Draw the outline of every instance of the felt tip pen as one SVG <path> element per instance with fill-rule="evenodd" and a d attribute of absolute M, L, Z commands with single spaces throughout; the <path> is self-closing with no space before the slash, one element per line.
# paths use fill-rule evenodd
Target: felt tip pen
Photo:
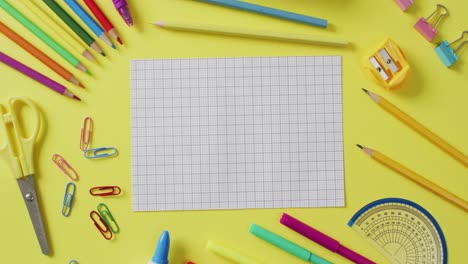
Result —
<path fill-rule="evenodd" d="M 148 263 L 149 264 L 169 264 L 168 259 L 170 244 L 170 239 L 169 232 L 167 231 L 163 231 L 163 232 L 160 236 L 156 249 L 152 258 Z"/>
<path fill-rule="evenodd" d="M 129 26 L 133 26 L 133 19 L 130 10 L 126 1 L 127 0 L 113 0 L 113 2 L 114 6 L 119 13 L 122 18 L 126 23 Z"/>

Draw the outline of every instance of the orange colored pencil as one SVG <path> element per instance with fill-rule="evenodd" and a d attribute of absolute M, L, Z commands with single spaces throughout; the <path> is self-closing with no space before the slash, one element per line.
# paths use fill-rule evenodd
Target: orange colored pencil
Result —
<path fill-rule="evenodd" d="M 72 73 L 67 70 L 41 51 L 35 47 L 29 42 L 23 38 L 0 21 L 0 32 L 2 33 L 26 51 L 35 57 L 63 78 L 68 81 L 74 84 L 84 88 L 84 87 L 72 74 Z"/>

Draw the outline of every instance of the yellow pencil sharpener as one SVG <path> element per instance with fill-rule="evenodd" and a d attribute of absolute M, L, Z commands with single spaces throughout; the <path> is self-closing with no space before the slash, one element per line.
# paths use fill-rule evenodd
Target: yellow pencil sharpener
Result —
<path fill-rule="evenodd" d="M 410 66 L 405 55 L 396 42 L 389 38 L 384 40 L 372 54 L 363 58 L 363 65 L 365 72 L 367 72 L 375 82 L 381 86 L 390 90 L 398 88 L 408 77 L 410 72 Z"/>

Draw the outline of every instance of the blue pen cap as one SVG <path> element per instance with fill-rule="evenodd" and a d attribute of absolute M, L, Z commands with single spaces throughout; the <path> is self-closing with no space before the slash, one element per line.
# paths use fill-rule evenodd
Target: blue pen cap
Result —
<path fill-rule="evenodd" d="M 169 264 L 168 259 L 170 244 L 170 238 L 168 230 L 164 231 L 163 232 L 160 237 L 153 257 L 152 256 L 152 260 L 153 264 Z"/>

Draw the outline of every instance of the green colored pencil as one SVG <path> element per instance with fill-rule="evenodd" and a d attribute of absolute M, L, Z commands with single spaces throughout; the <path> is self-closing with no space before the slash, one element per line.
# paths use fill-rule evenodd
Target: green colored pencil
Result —
<path fill-rule="evenodd" d="M 90 47 L 99 53 L 105 56 L 102 50 L 98 45 L 96 41 L 67 13 L 64 9 L 53 0 L 42 0 L 61 20 L 84 42 Z"/>
<path fill-rule="evenodd" d="M 72 65 L 82 71 L 89 73 L 88 71 L 80 61 L 72 54 L 64 48 L 41 29 L 32 22 L 16 9 L 12 6 L 5 0 L 0 0 L 0 7 L 4 9 L 8 13 L 19 22 L 35 35 Z"/>

